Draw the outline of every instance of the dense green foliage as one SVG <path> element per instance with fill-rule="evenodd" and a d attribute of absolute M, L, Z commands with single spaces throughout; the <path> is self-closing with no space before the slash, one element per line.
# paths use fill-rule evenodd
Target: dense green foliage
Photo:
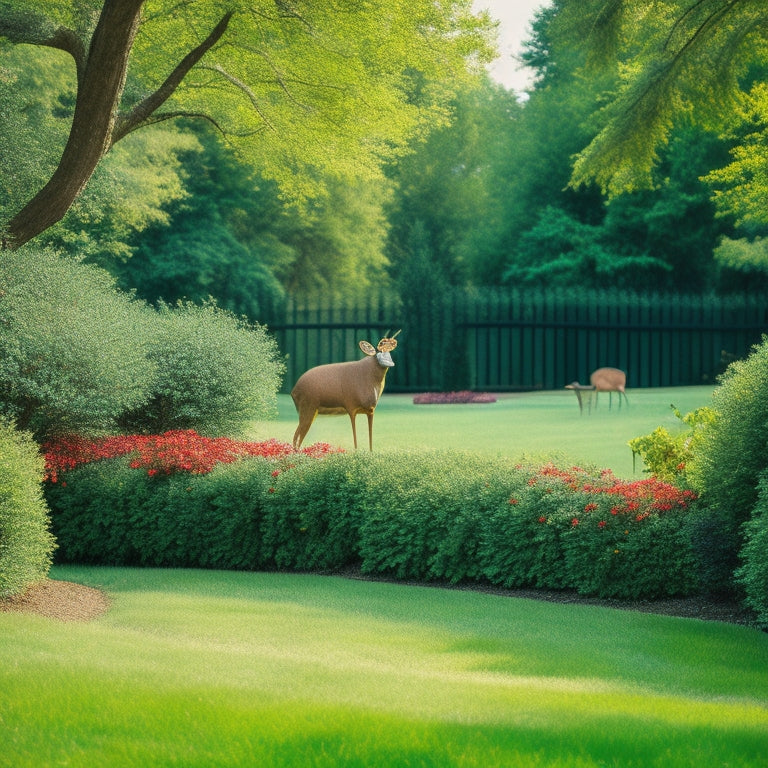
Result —
<path fill-rule="evenodd" d="M 118 420 L 124 431 L 161 432 L 173 429 L 194 429 L 206 435 L 236 434 L 251 420 L 269 418 L 275 412 L 275 395 L 281 384 L 283 370 L 274 340 L 262 326 L 256 326 L 210 304 L 201 306 L 186 302 L 173 307 L 161 303 L 151 321 L 152 334 L 144 349 L 147 359 L 157 368 L 147 402 L 139 408 L 125 411 Z"/>
<path fill-rule="evenodd" d="M 47 507 L 43 497 L 42 484 L 44 463 L 36 445 L 29 434 L 18 431 L 12 424 L 0 419 L 0 599 L 22 592 L 29 585 L 45 578 L 48 574 L 55 545 L 50 530 L 50 521 Z"/>
<path fill-rule="evenodd" d="M 111 429 L 122 412 L 145 404 L 157 365 L 145 354 L 151 331 L 150 314 L 146 306 L 116 289 L 108 272 L 47 251 L 29 247 L 18 252 L 1 254 L 0 263 L 0 321 L 3 331 L 0 335 L 0 414 L 14 418 L 21 429 L 32 431 L 38 437 L 53 433 L 72 432 L 96 432 Z"/>
<path fill-rule="evenodd" d="M 112 277 L 104 270 L 46 250 L 29 247 L 4 254 L 0 261 L 0 324 L 0 414 L 15 419 L 20 428 L 32 431 L 37 438 L 70 433 L 103 433 L 121 427 L 149 431 L 191 427 L 207 433 L 236 433 L 254 419 L 272 415 L 283 371 L 274 340 L 264 329 L 210 304 L 201 306 L 185 303 L 152 309 L 116 288 Z"/>
<path fill-rule="evenodd" d="M 698 588 L 685 522 L 694 495 L 654 481 L 622 482 L 604 471 L 514 465 L 510 460 L 450 453 L 329 455 L 321 460 L 298 456 L 274 462 L 255 457 L 217 466 L 205 474 L 176 473 L 165 475 L 133 469 L 128 458 L 97 461 L 73 469 L 46 486 L 62 562 L 253 569 L 336 570 L 358 564 L 363 572 L 401 579 L 575 589 L 584 594 L 628 598 L 690 594 Z"/>
<path fill-rule="evenodd" d="M 736 575 L 739 584 L 744 591 L 746 604 L 754 610 L 759 622 L 764 628 L 768 630 L 768 555 L 768 483 L 768 469 L 763 469 L 760 478 L 757 502 L 753 509 L 751 519 L 745 523 L 743 529 L 745 544 L 740 553 L 741 563 Z"/>
<path fill-rule="evenodd" d="M 703 439 L 691 469 L 691 480 L 701 492 L 703 506 L 700 541 L 706 545 L 701 554 L 705 583 L 714 591 L 731 589 L 733 585 L 733 575 L 744 540 L 743 526 L 752 516 L 758 502 L 760 479 L 768 467 L 768 441 L 765 434 L 768 421 L 768 340 L 764 340 L 747 359 L 733 362 L 724 375 L 720 386 L 713 395 L 712 406 L 717 415 L 714 421 L 703 433 Z"/>
<path fill-rule="evenodd" d="M 307 2 L 296 8 L 279 3 L 208 0 L 192 9 L 164 0 L 62 4 L 53 0 L 34 5 L 11 0 L 0 7 L 0 43 L 23 51 L 47 48 L 67 55 L 70 66 L 63 114 L 72 121 L 62 125 L 61 142 L 51 149 L 54 165 L 43 168 L 22 209 L 0 210 L 0 229 L 7 233 L 5 245 L 16 248 L 50 228 L 65 215 L 108 151 L 134 133 L 177 118 L 205 119 L 215 126 L 245 162 L 279 183 L 284 191 L 298 198 L 321 191 L 326 177 L 356 181 L 381 177 L 380 164 L 448 117 L 447 104 L 457 84 L 475 77 L 481 63 L 492 56 L 491 23 L 486 13 L 473 14 L 470 0 L 432 2 L 419 0 L 406 6 L 377 1 L 351 6 Z M 14 135 L 0 135 L 3 152 L 18 155 L 26 123 Z"/>
<path fill-rule="evenodd" d="M 611 34 L 619 22 L 635 47 L 613 47 L 600 69 L 594 66 L 601 39 L 584 32 L 584 21 L 605 4 L 596 0 L 583 7 L 583 18 L 571 18 L 573 4 L 560 0 L 537 12 L 521 58 L 535 74 L 535 84 L 525 101 L 482 78 L 430 79 L 431 65 L 410 73 L 402 84 L 407 103 L 403 125 L 388 124 L 399 137 L 389 146 L 369 136 L 362 152 L 381 155 L 374 164 L 359 163 L 339 145 L 308 166 L 274 151 L 272 139 L 287 142 L 304 160 L 327 140 L 323 127 L 293 121 L 279 137 L 272 131 L 237 137 L 225 148 L 216 133 L 189 119 L 146 126 L 120 140 L 99 164 L 90 182 L 63 222 L 42 234 L 40 239 L 86 256 L 113 272 L 121 285 L 149 301 L 215 298 L 219 306 L 268 324 L 286 293 L 300 301 L 319 296 L 355 298 L 375 287 L 391 288 L 409 302 L 414 284 L 438 294 L 444 285 L 572 286 L 681 291 L 761 291 L 768 273 L 760 243 L 766 232 L 762 168 L 765 95 L 761 47 L 726 47 L 734 68 L 742 72 L 738 106 L 710 120 L 693 119 L 694 106 L 673 117 L 643 174 L 649 183 L 604 195 L 581 165 L 584 184 L 569 187 L 574 156 L 601 135 L 615 108 L 599 109 L 608 99 L 624 104 L 628 80 L 647 64 L 646 80 L 652 80 L 653 49 L 685 5 L 675 3 L 649 25 L 638 21 L 639 4 L 623 0 L 621 17 L 601 17 Z M 9 119 L 0 121 L 0 143 L 25 149 L 4 154 L 0 211 L 6 218 L 54 166 L 74 107 L 75 73 L 62 65 L 61 52 L 6 45 L 0 56 L 0 107 Z M 140 44 L 138 69 L 130 71 L 125 102 L 135 100 L 159 55 Z M 229 113 L 229 92 L 213 105 L 228 114 L 224 131 L 255 115 Z M 675 28 L 681 34 L 703 16 L 712 3 L 702 3 Z M 296 190 L 304 203 L 288 202 L 273 175 Z M 480 44 L 482 24 L 467 32 L 466 45 Z M 285 40 L 291 51 L 304 45 L 295 29 Z M 156 18 L 140 31 L 162 36 Z M 180 100 L 192 98 L 191 80 L 176 94 Z M 334 10 L 320 27 L 335 39 L 330 24 Z M 623 127 L 637 131 L 647 124 L 639 119 Z M 280 120 L 288 119 L 289 106 L 279 104 Z M 374 170 L 384 155 L 386 178 Z M 318 129 L 324 136 L 317 145 L 309 136 Z M 375 129 L 363 120 L 355 132 Z M 621 154 L 621 163 L 635 162 L 630 154 Z M 365 56 L 382 55 L 383 44 Z"/>

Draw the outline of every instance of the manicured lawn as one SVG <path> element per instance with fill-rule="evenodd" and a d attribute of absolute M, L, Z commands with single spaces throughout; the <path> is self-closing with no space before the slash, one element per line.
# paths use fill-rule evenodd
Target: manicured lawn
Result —
<path fill-rule="evenodd" d="M 575 463 L 592 463 L 612 470 L 621 477 L 639 475 L 643 468 L 640 459 L 634 471 L 631 451 L 626 444 L 632 438 L 649 433 L 660 425 L 674 431 L 681 425 L 669 405 L 673 404 L 683 413 L 710 403 L 712 386 L 628 390 L 630 407 L 617 408 L 617 397 L 613 397 L 613 408 L 609 410 L 607 394 L 601 394 L 597 408 L 580 415 L 574 392 L 566 390 L 497 395 L 497 403 L 456 405 L 413 405 L 413 395 L 384 393 L 376 411 L 374 423 L 374 451 L 418 450 L 441 448 L 458 449 L 516 457 L 523 454 L 551 456 L 558 451 Z M 353 450 L 349 417 L 344 416 L 318 416 L 308 434 L 305 443 L 326 442 Z M 278 399 L 278 421 L 254 425 L 254 437 L 259 439 L 273 437 L 290 442 L 297 423 L 296 413 L 289 395 L 280 395 Z M 367 449 L 367 419 L 358 415 L 358 445 Z"/>
<path fill-rule="evenodd" d="M 768 635 L 747 628 L 595 607 L 554 604 L 462 591 L 347 580 L 338 577 L 170 570 L 55 567 L 53 577 L 105 587 L 114 602 L 108 614 L 86 625 L 20 614 L 0 613 L 0 765 L 21 767 L 162 766 L 441 766 L 660 766 L 763 766 L 768 752 Z"/>

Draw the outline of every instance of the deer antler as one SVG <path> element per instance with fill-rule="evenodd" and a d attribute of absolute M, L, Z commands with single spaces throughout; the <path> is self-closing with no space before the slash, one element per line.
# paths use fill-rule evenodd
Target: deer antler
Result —
<path fill-rule="evenodd" d="M 395 337 L 402 331 L 400 329 L 390 337 L 387 335 L 378 342 L 377 349 L 381 352 L 390 352 L 397 347 L 397 342 Z M 390 332 L 388 330 L 387 334 Z"/>

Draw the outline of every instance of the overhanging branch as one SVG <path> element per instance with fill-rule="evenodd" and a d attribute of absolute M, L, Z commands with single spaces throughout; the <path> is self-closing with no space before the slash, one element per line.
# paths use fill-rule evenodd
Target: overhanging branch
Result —
<path fill-rule="evenodd" d="M 160 87 L 134 107 L 128 114 L 118 117 L 112 135 L 111 146 L 133 131 L 142 126 L 149 123 L 152 115 L 174 92 L 188 73 L 219 40 L 225 32 L 232 16 L 232 12 L 227 12 L 216 26 L 202 43 L 186 55 Z"/>

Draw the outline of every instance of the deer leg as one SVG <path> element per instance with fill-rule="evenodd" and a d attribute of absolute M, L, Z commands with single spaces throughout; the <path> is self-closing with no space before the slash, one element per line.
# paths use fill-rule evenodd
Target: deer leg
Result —
<path fill-rule="evenodd" d="M 355 450 L 357 449 L 356 426 L 356 414 L 354 411 L 349 413 L 352 429 L 353 438 L 353 442 Z"/>
<path fill-rule="evenodd" d="M 317 410 L 306 411 L 299 414 L 299 423 L 293 437 L 293 444 L 294 450 L 299 450 L 300 447 L 315 418 L 317 414 Z"/>
<path fill-rule="evenodd" d="M 372 453 L 372 437 L 373 415 L 373 411 L 367 414 L 368 423 L 369 439 L 369 449 Z"/>

